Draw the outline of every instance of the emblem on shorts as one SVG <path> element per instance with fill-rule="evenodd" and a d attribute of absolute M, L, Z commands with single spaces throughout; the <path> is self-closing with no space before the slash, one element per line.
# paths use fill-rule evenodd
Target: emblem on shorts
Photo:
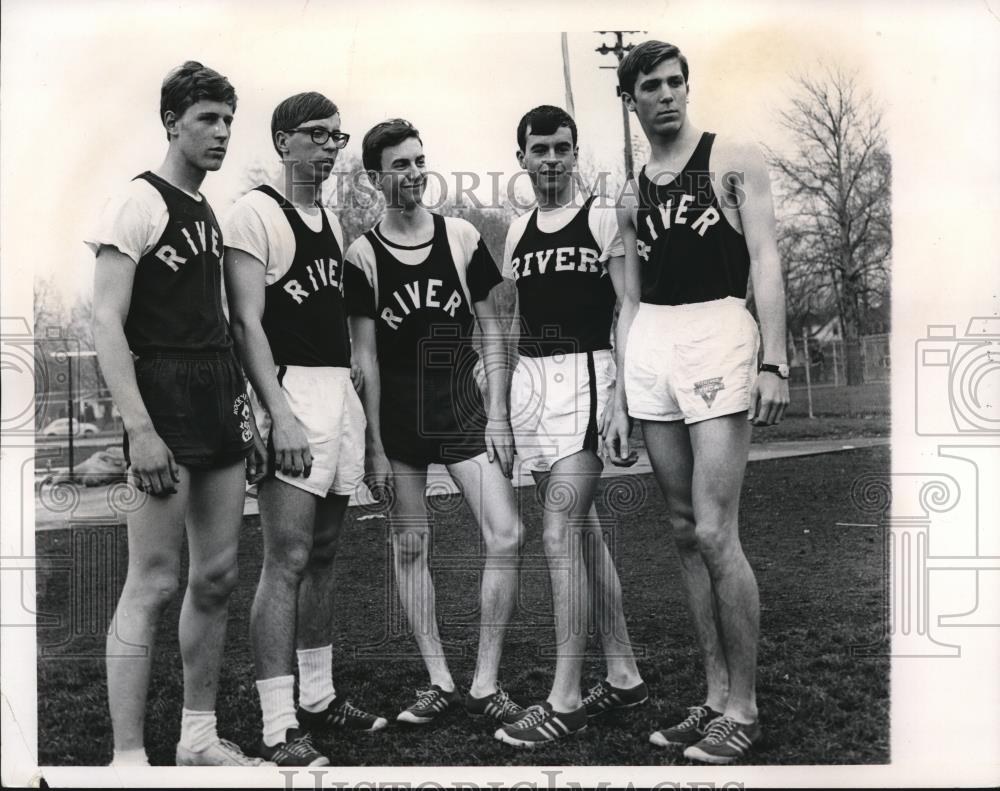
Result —
<path fill-rule="evenodd" d="M 250 425 L 251 415 L 251 411 L 248 398 L 246 393 L 242 393 L 234 400 L 233 414 L 238 416 L 240 423 L 241 438 L 245 442 L 250 441 L 253 437 L 253 433 Z"/>
<path fill-rule="evenodd" d="M 711 407 L 716 397 L 717 393 L 725 388 L 722 377 L 714 377 L 714 378 L 703 380 L 695 383 L 694 387 L 695 393 L 702 397 L 708 407 Z"/>

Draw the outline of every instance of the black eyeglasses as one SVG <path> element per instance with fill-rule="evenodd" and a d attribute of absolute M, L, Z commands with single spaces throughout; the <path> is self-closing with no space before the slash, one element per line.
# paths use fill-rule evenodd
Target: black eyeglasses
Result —
<path fill-rule="evenodd" d="M 333 139 L 335 146 L 339 149 L 343 149 L 347 144 L 350 138 L 350 134 L 337 131 L 332 132 L 322 127 L 310 127 L 306 128 L 297 128 L 285 131 L 292 133 L 300 132 L 309 134 L 313 143 L 317 145 L 325 145 L 329 139 Z"/>

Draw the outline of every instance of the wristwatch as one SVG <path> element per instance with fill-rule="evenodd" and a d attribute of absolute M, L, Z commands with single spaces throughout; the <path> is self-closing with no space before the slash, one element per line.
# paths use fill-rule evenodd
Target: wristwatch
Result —
<path fill-rule="evenodd" d="M 789 377 L 789 367 L 786 363 L 778 364 L 761 363 L 759 370 L 761 372 L 769 372 L 777 374 L 782 379 L 787 380 Z"/>

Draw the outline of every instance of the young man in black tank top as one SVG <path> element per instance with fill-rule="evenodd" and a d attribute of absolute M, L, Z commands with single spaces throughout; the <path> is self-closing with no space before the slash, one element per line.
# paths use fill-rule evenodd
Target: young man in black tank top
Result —
<path fill-rule="evenodd" d="M 272 142 L 282 161 L 282 193 L 267 185 L 252 190 L 235 203 L 226 219 L 226 277 L 235 338 L 247 368 L 260 432 L 272 453 L 271 475 L 258 486 L 265 560 L 251 614 L 251 631 L 263 724 L 260 755 L 282 766 L 321 766 L 330 761 L 315 748 L 310 737 L 337 728 L 370 731 L 382 729 L 388 721 L 357 709 L 334 690 L 332 679 L 333 569 L 338 539 L 350 496 L 362 482 L 364 467 L 364 414 L 352 380 L 343 287 L 342 234 L 335 215 L 320 204 L 322 186 L 331 174 L 338 152 L 348 141 L 337 106 L 322 94 L 313 92 L 294 95 L 280 103 L 272 114 Z M 293 651 L 299 668 L 299 709 L 294 704 Z"/>
<path fill-rule="evenodd" d="M 401 600 L 430 676 L 431 688 L 418 693 L 417 701 L 398 715 L 400 723 L 427 724 L 462 700 L 447 665 L 437 627 L 433 587 L 428 568 L 430 534 L 425 501 L 427 465 L 442 463 L 460 488 L 482 531 L 487 554 L 481 587 L 481 627 L 476 671 L 465 700 L 466 710 L 507 724 L 522 712 L 496 683 L 504 634 L 515 601 L 518 555 L 522 532 L 510 480 L 513 450 L 506 410 L 506 366 L 487 365 L 488 402 L 485 406 L 474 375 L 478 359 L 470 338 L 476 321 L 482 326 L 486 359 L 503 359 L 506 351 L 491 292 L 502 278 L 476 229 L 465 220 L 433 214 L 420 204 L 426 184 L 426 163 L 419 132 L 406 121 L 398 119 L 377 125 L 366 134 L 363 146 L 364 167 L 387 200 L 382 222 L 352 244 L 347 253 L 346 291 L 355 356 L 363 370 L 365 411 L 368 420 L 366 465 L 374 492 L 391 492 L 391 525 L 395 572 Z"/>
<path fill-rule="evenodd" d="M 592 719 L 611 710 L 638 706 L 649 696 L 638 672 L 623 615 L 620 583 L 593 503 L 603 464 L 599 455 L 599 429 L 614 388 L 615 366 L 610 346 L 611 326 L 616 297 L 623 289 L 624 258 L 614 205 L 606 196 L 581 196 L 576 185 L 577 130 L 574 120 L 561 108 L 541 105 L 523 116 L 517 130 L 519 164 L 528 172 L 539 207 L 515 220 L 508 231 L 503 274 L 515 280 L 518 295 L 519 359 L 512 378 L 510 402 L 512 426 L 521 463 L 532 471 L 543 505 L 543 543 L 549 566 L 556 630 L 557 661 L 550 696 L 518 722 L 496 730 L 496 738 L 518 747 L 530 747 L 579 732 Z M 581 673 L 586 644 L 588 588 L 607 661 L 607 678 L 581 697 Z"/>
<path fill-rule="evenodd" d="M 143 745 L 144 715 L 158 618 L 176 594 L 185 526 L 190 559 L 187 588 L 180 614 L 179 640 L 184 669 L 183 715 L 176 759 L 178 765 L 260 765 L 216 734 L 215 704 L 226 628 L 228 601 L 237 580 L 237 549 L 245 492 L 246 460 L 254 440 L 253 419 L 221 303 L 222 237 L 213 214 L 199 188 L 207 172 L 219 170 L 226 152 L 236 101 L 235 91 L 225 77 L 191 60 L 167 75 L 161 91 L 161 120 L 167 132 L 168 150 L 160 169 L 134 179 L 124 196 L 108 205 L 97 231 L 86 241 L 97 254 L 94 301 L 94 339 L 100 365 L 125 425 L 125 449 L 132 479 L 145 495 L 128 515 L 129 570 L 107 639 L 108 696 L 114 734 L 114 765 L 149 765 Z"/>
<path fill-rule="evenodd" d="M 690 707 L 686 719 L 651 736 L 653 744 L 685 746 L 685 757 L 718 765 L 741 758 L 760 736 L 755 691 L 759 612 L 757 585 L 738 538 L 738 503 L 752 426 L 779 423 L 788 401 L 784 294 L 766 162 L 755 146 L 735 143 L 696 130 L 687 118 L 688 66 L 678 48 L 653 40 L 637 46 L 621 63 L 618 72 L 623 101 L 637 116 L 651 147 L 650 162 L 625 191 L 618 217 L 626 250 L 626 292 L 618 327 L 619 357 L 626 371 L 616 393 L 614 418 L 606 426 L 608 444 L 620 455 L 627 455 L 628 415 L 639 418 L 653 469 L 665 498 L 681 560 L 682 574 L 704 659 L 708 693 L 703 705 Z M 758 377 L 758 330 L 745 305 L 748 275 L 752 279 L 763 335 L 763 363 Z"/>

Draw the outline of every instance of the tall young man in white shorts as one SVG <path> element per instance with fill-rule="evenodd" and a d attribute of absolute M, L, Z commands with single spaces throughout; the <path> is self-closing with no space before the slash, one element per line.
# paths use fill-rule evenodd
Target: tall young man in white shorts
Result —
<path fill-rule="evenodd" d="M 427 181 L 425 156 L 419 132 L 406 120 L 392 119 L 370 129 L 363 142 L 363 164 L 370 180 L 379 187 L 387 203 L 383 219 L 348 248 L 347 293 L 355 355 L 363 370 L 365 411 L 368 420 L 366 465 L 375 492 L 391 492 L 391 539 L 398 592 L 432 683 L 396 719 L 403 724 L 426 725 L 463 702 L 446 661 L 437 624 L 434 589 L 428 566 L 431 536 L 425 501 L 427 466 L 442 463 L 463 494 L 482 533 L 486 551 L 480 594 L 481 625 L 476 669 L 465 700 L 465 711 L 505 724 L 523 712 L 497 684 L 504 634 L 514 606 L 522 530 L 510 481 L 513 447 L 506 407 L 506 365 L 487 364 L 488 405 L 473 376 L 478 360 L 471 336 L 477 320 L 481 325 L 487 359 L 506 356 L 492 291 L 502 277 L 477 230 L 466 220 L 432 213 L 421 204 Z"/>
<path fill-rule="evenodd" d="M 263 720 L 260 755 L 281 766 L 321 766 L 330 762 L 312 743 L 312 736 L 337 728 L 370 731 L 382 729 L 387 720 L 361 711 L 336 692 L 332 681 L 333 565 L 349 497 L 363 480 L 365 418 L 351 375 L 350 348 L 343 297 L 343 238 L 336 216 L 320 204 L 322 186 L 332 172 L 338 152 L 348 142 L 336 104 L 317 92 L 293 95 L 276 106 L 271 123 L 272 142 L 283 163 L 283 191 L 261 185 L 236 201 L 226 218 L 226 277 L 235 338 L 248 372 L 261 436 L 267 440 L 273 475 L 259 485 L 259 501 L 264 543 L 263 569 L 251 613 L 251 631 Z M 293 648 L 299 669 L 299 709 L 294 708 Z"/>
<path fill-rule="evenodd" d="M 185 675 L 180 741 L 176 748 L 176 765 L 253 766 L 262 764 L 217 735 L 215 709 L 230 597 L 237 582 L 237 553 L 245 493 L 245 474 L 255 477 L 256 456 L 248 456 L 255 439 L 245 385 L 222 306 L 222 236 L 214 213 L 199 189 L 208 171 L 219 170 L 226 154 L 237 99 L 227 78 L 193 60 L 168 73 L 161 90 L 160 116 L 168 138 L 167 156 L 157 170 L 138 175 L 120 196 L 109 203 L 87 244 L 95 252 L 94 339 L 100 365 L 125 426 L 124 449 L 132 483 L 145 494 L 127 518 L 129 561 L 127 576 L 107 639 L 108 694 L 114 741 L 113 766 L 149 765 L 144 746 L 145 709 L 159 617 L 176 595 L 184 537 L 189 549 L 188 579 L 179 621 L 179 642 Z"/>
<path fill-rule="evenodd" d="M 518 747 L 531 747 L 581 731 L 590 720 L 610 711 L 640 705 L 649 697 L 636 665 L 623 614 L 620 582 L 593 504 L 603 465 L 599 454 L 600 428 L 614 388 L 616 366 L 609 342 L 616 298 L 623 290 L 624 255 L 613 201 L 605 197 L 582 194 L 576 185 L 577 129 L 574 120 L 559 107 L 539 106 L 525 114 L 517 128 L 518 162 L 528 174 L 539 206 L 511 223 L 505 245 L 503 276 L 515 280 L 518 296 L 519 360 L 512 376 L 510 401 L 511 423 L 519 459 L 533 474 L 543 505 L 543 544 L 549 566 L 556 630 L 557 662 L 552 688 L 547 700 L 530 708 L 525 718 L 496 730 L 496 738 Z M 587 636 L 588 589 L 607 661 L 607 678 L 581 697 L 581 676 Z"/>
<path fill-rule="evenodd" d="M 703 704 L 690 707 L 684 720 L 650 736 L 654 745 L 681 745 L 687 758 L 720 765 L 741 758 L 760 736 L 755 690 L 759 608 L 756 580 L 739 543 L 738 508 L 752 425 L 771 425 L 780 421 L 788 401 L 784 294 L 767 166 L 756 146 L 738 143 L 696 130 L 687 117 L 688 63 L 676 46 L 648 40 L 631 51 L 618 68 L 620 92 L 630 111 L 635 112 L 652 149 L 648 165 L 626 187 L 619 216 L 626 253 L 626 289 L 617 334 L 626 374 L 616 392 L 614 417 L 607 425 L 607 441 L 618 455 L 627 455 L 628 415 L 639 419 L 654 472 L 663 492 L 681 561 L 682 574 L 704 661 L 708 692 Z M 758 373 L 759 337 L 756 323 L 744 306 L 750 277 L 763 334 L 763 359 Z"/>

